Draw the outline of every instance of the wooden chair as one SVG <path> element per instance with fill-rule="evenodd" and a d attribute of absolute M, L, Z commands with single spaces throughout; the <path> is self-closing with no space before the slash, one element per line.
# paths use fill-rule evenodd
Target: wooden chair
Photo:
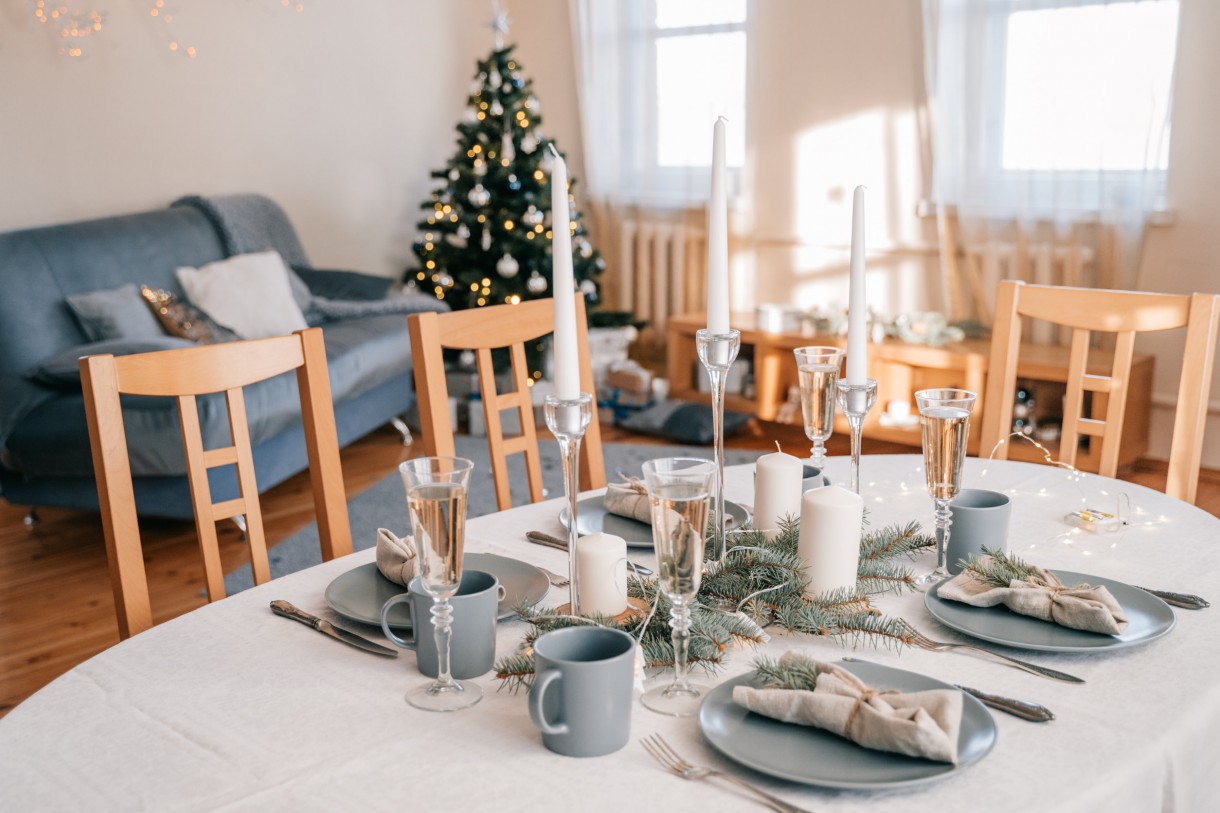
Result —
<path fill-rule="evenodd" d="M 1080 435 L 1088 435 L 1101 445 L 1099 474 L 1115 477 L 1136 332 L 1187 328 L 1165 493 L 1191 503 L 1195 500 L 1220 312 L 1220 296 L 1209 294 L 1176 295 L 1034 285 L 1008 280 L 1000 282 L 992 341 L 980 449 L 989 450 L 1008 435 L 1011 427 L 1018 355 L 1022 330 L 1022 317 L 1040 318 L 1071 329 L 1072 337 L 1059 459 L 1074 465 Z M 1087 373 L 1090 333 L 1095 331 L 1115 334 L 1113 369 L 1108 376 Z M 1085 391 L 1106 396 L 1104 419 L 1085 417 L 1082 413 Z M 1007 443 L 997 453 L 997 457 L 1007 457 Z"/>
<path fill-rule="evenodd" d="M 540 458 L 529 384 L 525 345 L 553 332 L 553 299 L 539 299 L 515 305 L 500 305 L 438 314 L 433 312 L 413 314 L 408 317 L 414 371 L 425 455 L 454 456 L 454 436 L 450 418 L 443 349 L 472 350 L 476 353 L 479 383 L 498 508 L 502 510 L 512 507 L 506 457 L 516 453 L 524 454 L 531 503 L 543 500 Z M 606 485 L 599 424 L 596 407 L 581 445 L 580 481 L 582 489 L 602 488 Z M 576 319 L 581 391 L 594 392 L 583 296 L 576 293 Z M 497 393 L 492 349 L 509 348 L 514 391 Z M 516 408 L 522 433 L 518 436 L 504 437 L 500 410 Z"/>
<path fill-rule="evenodd" d="M 79 361 L 108 559 L 121 637 L 125 639 L 152 626 L 149 593 L 137 518 L 120 395 L 176 397 L 198 535 L 210 602 L 225 596 L 216 525 L 220 521 L 244 515 L 255 584 L 269 581 L 269 568 L 242 387 L 296 369 L 308 457 L 323 557 L 326 561 L 351 552 L 351 541 L 322 331 L 315 327 L 287 336 L 117 357 L 108 354 L 84 357 Z M 195 396 L 225 392 L 232 446 L 204 450 Z M 241 494 L 238 498 L 217 503 L 212 502 L 207 469 L 234 464 Z"/>

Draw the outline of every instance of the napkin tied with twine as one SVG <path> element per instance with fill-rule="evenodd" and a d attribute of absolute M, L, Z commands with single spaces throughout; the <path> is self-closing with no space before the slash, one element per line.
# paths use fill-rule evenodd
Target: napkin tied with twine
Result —
<path fill-rule="evenodd" d="M 1006 588 L 983 581 L 968 569 L 941 586 L 938 592 L 939 597 L 978 607 L 991 607 L 1002 604 L 1014 612 L 1074 629 L 1110 635 L 1120 635 L 1129 624 L 1123 607 L 1104 586 L 1086 584 L 1064 585 L 1053 571 L 1034 566 L 1033 575 L 1025 579 L 1013 579 Z M 980 562 L 986 563 L 989 557 L 981 557 Z"/>
<path fill-rule="evenodd" d="M 813 691 L 776 688 L 733 687 L 733 701 L 753 712 L 788 723 L 811 726 L 845 738 L 866 748 L 918 757 L 954 764 L 958 761 L 957 747 L 963 708 L 962 693 L 956 690 L 940 689 L 914 692 L 880 691 L 869 686 L 850 673 L 830 664 L 814 660 L 817 676 Z M 780 662 L 799 656 L 794 653 L 785 653 Z"/>
<path fill-rule="evenodd" d="M 417 552 L 411 537 L 399 537 L 387 529 L 379 528 L 377 532 L 376 551 L 376 565 L 383 576 L 392 582 L 406 587 L 415 575 Z"/>
<path fill-rule="evenodd" d="M 608 484 L 604 497 L 604 507 L 608 512 L 629 518 L 651 525 L 651 505 L 645 483 L 638 477 L 625 478 L 625 482 Z"/>

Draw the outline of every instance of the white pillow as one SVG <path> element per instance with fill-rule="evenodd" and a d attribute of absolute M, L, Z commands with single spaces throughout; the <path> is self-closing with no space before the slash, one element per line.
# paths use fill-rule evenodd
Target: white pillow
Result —
<path fill-rule="evenodd" d="M 176 272 L 178 280 L 191 303 L 206 313 L 211 319 L 245 339 L 252 339 L 289 334 L 307 327 L 306 321 L 293 296 L 288 276 L 289 272 L 278 252 L 269 251 L 235 256 L 199 268 L 179 267 Z"/>

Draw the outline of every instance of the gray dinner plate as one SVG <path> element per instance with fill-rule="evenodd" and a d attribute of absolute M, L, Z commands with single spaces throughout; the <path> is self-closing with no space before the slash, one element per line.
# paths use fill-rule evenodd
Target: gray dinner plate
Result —
<path fill-rule="evenodd" d="M 620 536 L 625 540 L 628 547 L 654 549 L 654 545 L 651 525 L 629 518 L 610 513 L 604 508 L 604 500 L 601 494 L 577 500 L 577 529 L 580 536 L 601 532 Z M 739 528 L 749 522 L 750 514 L 744 507 L 731 501 L 725 500 L 725 518 L 731 518 L 729 529 Z M 560 512 L 559 520 L 565 529 L 569 527 L 569 513 L 566 505 Z"/>
<path fill-rule="evenodd" d="M 1128 626 L 1121 635 L 1109 635 L 1066 628 L 1057 624 L 1014 613 L 1006 607 L 981 608 L 940 598 L 938 594 L 943 581 L 925 594 L 925 605 L 931 614 L 946 626 L 975 638 L 1012 647 L 1040 651 L 1080 653 L 1129 647 L 1149 642 L 1165 635 L 1175 626 L 1176 619 L 1172 609 L 1160 599 L 1136 587 L 1107 578 L 1074 572 L 1055 570 L 1056 574 L 1064 584 L 1070 585 L 1085 582 L 1106 587 L 1122 607 L 1128 619 Z"/>
<path fill-rule="evenodd" d="M 702 732 L 711 745 L 728 758 L 767 775 L 791 781 L 830 788 L 869 790 L 894 788 L 931 782 L 959 772 L 989 754 L 997 739 L 997 727 L 987 709 L 974 698 L 963 694 L 963 712 L 958 741 L 958 760 L 956 765 L 864 748 L 844 738 L 813 727 L 787 723 L 751 712 L 731 700 L 734 686 L 751 684 L 752 676 L 747 674 L 719 685 L 710 692 L 700 707 L 699 720 Z M 872 663 L 846 662 L 836 664 L 878 690 L 920 691 L 938 689 L 958 691 L 955 687 L 927 676 Z"/>
<path fill-rule="evenodd" d="M 382 605 L 391 598 L 406 592 L 406 588 L 385 578 L 374 563 L 369 563 L 345 572 L 333 580 L 325 590 L 324 597 L 329 608 L 347 619 L 379 627 Z M 507 593 L 498 606 L 501 621 L 515 616 L 514 608 L 523 603 L 533 606 L 545 596 L 550 586 L 546 575 L 534 566 L 516 559 L 488 553 L 467 553 L 463 559 L 463 568 L 483 571 L 495 575 Z M 390 627 L 399 630 L 411 630 L 410 614 L 403 603 L 392 608 L 389 615 Z"/>

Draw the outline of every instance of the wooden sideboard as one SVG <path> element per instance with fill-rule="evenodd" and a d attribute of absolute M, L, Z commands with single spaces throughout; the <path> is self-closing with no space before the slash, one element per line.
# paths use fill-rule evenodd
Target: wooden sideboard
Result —
<path fill-rule="evenodd" d="M 988 340 L 970 340 L 935 348 L 888 339 L 869 345 L 869 376 L 878 380 L 878 398 L 865 424 L 865 437 L 917 446 L 921 444 L 918 422 L 895 426 L 885 411 L 891 401 L 907 402 L 915 415 L 912 392 L 933 387 L 960 387 L 980 394 L 974 414 L 981 417 L 990 349 Z M 749 396 L 730 392 L 726 397 L 726 409 L 752 413 L 764 420 L 777 420 L 790 388 L 798 385 L 794 348 L 814 344 L 846 347 L 844 338 L 814 334 L 813 331 L 774 333 L 757 330 L 752 314 L 733 314 L 731 322 L 742 334 L 741 358 L 750 360 L 753 370 L 753 393 Z M 705 374 L 696 356 L 695 333 L 707 324 L 704 313 L 670 317 L 667 334 L 667 369 L 670 397 L 708 402 L 710 397 L 698 384 Z M 1019 358 L 1018 378 L 1031 382 L 1044 420 L 1061 413 L 1060 403 L 1069 364 L 1068 347 L 1024 344 Z M 1132 463 L 1147 452 L 1154 357 L 1139 353 L 1134 358 L 1120 454 L 1120 466 Z M 1044 455 L 1031 444 L 1014 441 L 1009 456 L 1013 459 L 1044 461 Z M 1113 355 L 1096 349 L 1090 353 L 1090 373 L 1109 374 Z M 1078 468 L 1096 471 L 1099 456 L 1082 447 L 1077 458 Z M 1090 417 L 1104 417 L 1105 396 L 1093 396 Z M 978 455 L 979 432 L 971 432 L 969 453 Z M 846 422 L 841 415 L 836 416 L 836 432 L 847 432 Z"/>

